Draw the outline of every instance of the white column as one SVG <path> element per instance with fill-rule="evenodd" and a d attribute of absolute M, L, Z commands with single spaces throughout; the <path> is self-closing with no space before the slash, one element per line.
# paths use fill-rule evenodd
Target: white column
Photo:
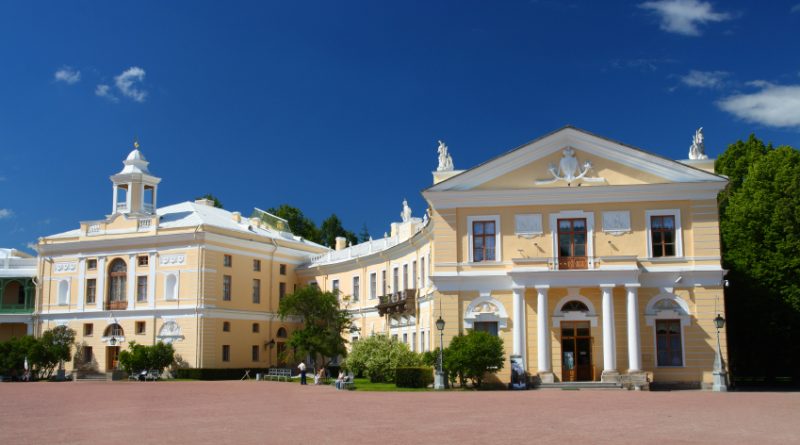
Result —
<path fill-rule="evenodd" d="M 548 310 L 548 286 L 537 286 L 537 328 L 538 354 L 538 371 L 541 373 L 552 373 L 551 355 L 551 347 Z"/>
<path fill-rule="evenodd" d="M 131 204 L 132 206 L 132 184 L 130 181 L 128 184 L 126 195 L 126 212 L 129 213 L 132 211 Z"/>
<path fill-rule="evenodd" d="M 156 263 L 158 260 L 157 254 L 154 252 L 150 252 L 148 262 L 149 267 L 148 282 L 147 292 L 148 302 L 148 306 L 153 309 L 155 305 L 156 275 Z"/>
<path fill-rule="evenodd" d="M 113 206 L 111 214 L 115 214 L 117 210 L 117 204 L 118 188 L 117 184 L 113 184 L 113 195 L 112 199 L 113 203 Z"/>
<path fill-rule="evenodd" d="M 97 261 L 97 277 L 96 300 L 96 310 L 103 310 L 104 301 L 105 297 L 105 284 L 106 274 L 105 269 L 106 257 L 99 257 Z"/>
<path fill-rule="evenodd" d="M 79 268 L 78 285 L 78 302 L 77 306 L 79 311 L 83 311 L 85 304 L 85 280 L 86 262 L 85 258 L 80 258 L 78 268 Z"/>
<path fill-rule="evenodd" d="M 513 288 L 513 322 L 514 326 L 513 333 L 513 354 L 521 356 L 524 369 L 527 369 L 526 352 L 526 339 L 525 306 L 525 288 Z"/>
<path fill-rule="evenodd" d="M 626 286 L 627 294 L 627 332 L 628 342 L 629 364 L 629 372 L 637 372 L 642 370 L 641 365 L 641 345 L 638 298 L 638 284 Z"/>
<path fill-rule="evenodd" d="M 613 285 L 601 285 L 602 291 L 603 332 L 603 349 L 604 367 L 603 372 L 616 372 L 616 352 L 615 329 L 613 295 Z"/>
<path fill-rule="evenodd" d="M 127 309 L 131 310 L 135 309 L 136 301 L 136 297 L 135 293 L 136 289 L 136 264 L 137 258 L 135 254 L 129 254 L 129 258 L 127 274 L 127 295 L 126 297 L 128 302 Z"/>

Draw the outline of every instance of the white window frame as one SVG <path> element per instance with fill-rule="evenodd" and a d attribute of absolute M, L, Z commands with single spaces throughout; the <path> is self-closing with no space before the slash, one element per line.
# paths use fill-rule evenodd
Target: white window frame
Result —
<path fill-rule="evenodd" d="M 375 299 L 377 295 L 378 281 L 377 272 L 371 272 L 369 276 L 370 276 L 370 282 L 369 299 Z M 374 277 L 374 281 L 373 280 Z M 373 285 L 374 282 L 374 286 Z"/>
<path fill-rule="evenodd" d="M 685 332 L 685 328 L 691 325 L 691 314 L 688 303 L 682 298 L 674 294 L 662 292 L 650 299 L 645 308 L 645 321 L 647 326 L 652 327 L 653 331 L 653 367 L 658 368 L 673 369 L 686 368 L 686 350 L 685 343 L 686 337 Z M 656 320 L 680 320 L 682 357 L 682 365 L 678 366 L 658 366 L 657 331 Z M 664 299 L 673 300 L 685 313 L 680 313 L 673 310 L 655 310 L 655 304 Z"/>
<path fill-rule="evenodd" d="M 469 263 L 474 263 L 473 254 L 473 237 L 472 230 L 474 222 L 493 221 L 495 224 L 495 260 L 486 260 L 478 262 L 478 264 L 492 264 L 502 262 L 502 241 L 500 219 L 500 215 L 475 215 L 467 217 L 468 255 Z"/>
<path fill-rule="evenodd" d="M 646 224 L 646 229 L 647 255 L 648 259 L 652 259 L 661 260 L 674 258 L 677 259 L 681 259 L 684 257 L 683 250 L 680 209 L 660 209 L 658 210 L 648 210 L 645 212 Z M 675 221 L 675 256 L 663 257 L 653 257 L 651 227 L 651 216 L 673 216 Z"/>
<path fill-rule="evenodd" d="M 177 301 L 179 298 L 180 274 L 176 273 L 169 273 L 165 274 L 164 281 L 164 297 L 165 301 Z M 170 296 L 169 285 L 169 277 L 175 277 L 174 294 Z M 232 296 L 232 277 L 231 279 L 231 298 Z M 224 294 L 224 283 L 223 285 L 223 296 Z"/>
<path fill-rule="evenodd" d="M 594 245 L 593 247 L 595 222 L 594 219 L 594 212 L 587 212 L 579 210 L 574 211 L 565 211 L 550 214 L 549 220 L 553 251 L 553 258 L 554 270 L 558 270 L 558 256 L 559 252 L 558 245 L 558 225 L 557 221 L 560 219 L 567 219 L 582 218 L 586 219 L 587 227 L 587 245 L 586 249 L 587 259 L 587 269 L 594 269 Z"/>
<path fill-rule="evenodd" d="M 355 274 L 352 278 L 352 293 L 353 301 L 355 302 L 359 301 L 360 297 L 361 289 L 361 283 L 360 276 Z M 358 286 L 357 287 L 356 282 L 358 282 Z M 359 289 L 357 290 L 356 291 L 356 287 Z"/>

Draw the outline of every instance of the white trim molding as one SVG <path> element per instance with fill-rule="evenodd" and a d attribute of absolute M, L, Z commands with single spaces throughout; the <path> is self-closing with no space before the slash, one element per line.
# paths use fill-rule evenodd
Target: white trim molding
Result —
<path fill-rule="evenodd" d="M 495 259 L 492 261 L 485 260 L 480 262 L 489 264 L 502 262 L 502 250 L 501 221 L 499 215 L 473 215 L 467 217 L 468 254 L 469 262 L 474 264 L 473 253 L 473 234 L 472 232 L 473 222 L 486 221 L 493 221 L 495 224 Z"/>
<path fill-rule="evenodd" d="M 552 326 L 559 329 L 561 321 L 589 321 L 592 327 L 598 327 L 598 317 L 594 306 L 589 299 L 579 294 L 580 288 L 568 288 L 566 296 L 560 299 L 556 305 L 552 318 Z M 568 301 L 579 301 L 587 306 L 589 312 L 575 311 L 568 311 L 564 312 L 562 308 Z"/>
<path fill-rule="evenodd" d="M 464 314 L 464 329 L 473 329 L 474 322 L 498 322 L 498 329 L 508 329 L 508 315 L 504 306 L 501 302 L 487 294 L 484 294 L 472 301 L 467 308 Z"/>
<path fill-rule="evenodd" d="M 691 315 L 688 303 L 680 297 L 666 291 L 663 291 L 649 300 L 645 310 L 645 323 L 653 329 L 653 366 L 657 368 L 682 368 L 686 367 L 685 328 L 691 325 Z M 676 320 L 680 320 L 680 328 L 682 361 L 680 366 L 658 365 L 658 350 L 656 326 L 656 320 Z M 656 304 L 663 300 L 667 300 L 674 303 L 674 309 L 662 309 L 656 308 Z"/>
<path fill-rule="evenodd" d="M 594 213 L 580 210 L 574 210 L 572 211 L 564 211 L 557 213 L 551 213 L 549 216 L 550 229 L 553 246 L 553 258 L 554 270 L 558 270 L 558 226 L 557 222 L 559 219 L 582 218 L 586 218 L 587 228 L 586 253 L 588 264 L 588 269 L 594 269 L 594 250 L 593 246 L 594 238 Z"/>
<path fill-rule="evenodd" d="M 515 214 L 515 233 L 518 237 L 531 238 L 538 236 L 542 236 L 543 234 L 542 214 Z"/>
<path fill-rule="evenodd" d="M 659 209 L 657 210 L 647 210 L 645 213 L 646 231 L 647 251 L 648 258 L 653 258 L 651 227 L 651 216 L 674 216 L 675 222 L 675 256 L 670 258 L 683 258 L 683 249 L 681 223 L 681 214 L 679 209 Z"/>

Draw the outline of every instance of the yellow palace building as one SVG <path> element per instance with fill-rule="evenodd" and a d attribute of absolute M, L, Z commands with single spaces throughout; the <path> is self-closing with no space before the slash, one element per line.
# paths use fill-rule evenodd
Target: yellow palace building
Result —
<path fill-rule="evenodd" d="M 572 127 L 565 127 L 465 171 L 456 170 L 445 143 L 439 143 L 439 163 L 431 186 L 422 192 L 429 208 L 417 218 L 404 201 L 400 219 L 384 237 L 348 247 L 342 238 L 332 250 L 288 233 L 284 221 L 265 213 L 254 219 L 213 207 L 209 201 L 186 202 L 162 208 L 156 206 L 158 179 L 152 175 L 139 149 L 130 153 L 122 171 L 113 177 L 112 213 L 104 219 L 82 222 L 79 229 L 41 239 L 39 246 L 38 332 L 63 323 L 73 328 L 100 370 L 114 368 L 117 352 L 131 340 L 144 343 L 169 340 L 189 367 L 276 367 L 286 337 L 300 320 L 282 322 L 275 316 L 280 296 L 300 285 L 315 283 L 324 290 L 338 290 L 355 323 L 348 341 L 384 332 L 418 351 L 435 350 L 441 343 L 435 322 L 440 316 L 445 321 L 444 342 L 468 330 L 484 330 L 503 338 L 507 354 L 541 382 L 587 381 L 640 384 L 654 382 L 711 387 L 716 345 L 715 316 L 725 313 L 716 197 L 728 181 L 713 173 L 713 161 L 703 154 L 702 132 L 697 132 L 688 160 L 675 161 Z M 510 381 L 510 363 L 497 376 L 503 382 Z M 726 356 L 725 331 L 721 331 L 722 352 Z"/>

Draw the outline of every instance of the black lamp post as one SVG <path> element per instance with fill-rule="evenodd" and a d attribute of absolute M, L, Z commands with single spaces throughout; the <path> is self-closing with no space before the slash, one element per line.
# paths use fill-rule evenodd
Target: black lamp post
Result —
<path fill-rule="evenodd" d="M 717 344 L 713 372 L 712 371 L 713 379 L 712 391 L 717 392 L 723 392 L 727 391 L 727 374 L 725 370 L 724 362 L 721 354 L 720 329 L 724 328 L 725 320 L 719 313 L 713 320 L 716 328 Z"/>
<path fill-rule="evenodd" d="M 435 324 L 440 333 L 440 345 L 438 369 L 436 375 L 434 386 L 434 390 L 441 390 L 445 388 L 444 382 L 443 361 L 443 331 L 445 326 L 445 322 L 440 315 Z"/>

